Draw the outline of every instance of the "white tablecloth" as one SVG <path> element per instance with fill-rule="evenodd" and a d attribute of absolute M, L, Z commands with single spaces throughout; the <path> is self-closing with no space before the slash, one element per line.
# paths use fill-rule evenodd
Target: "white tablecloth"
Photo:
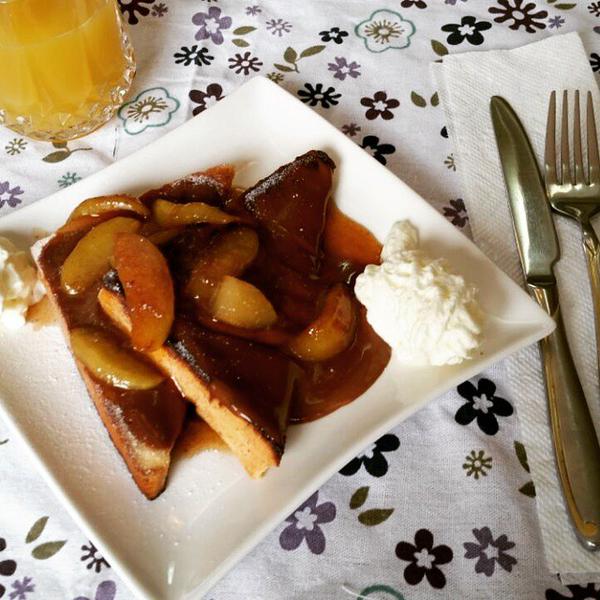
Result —
<path fill-rule="evenodd" d="M 600 3 L 512 0 L 397 0 L 380 5 L 360 1 L 324 0 L 293 3 L 273 0 L 259 2 L 122 0 L 137 55 L 138 71 L 126 108 L 102 129 L 63 148 L 27 140 L 6 129 L 0 130 L 0 216 L 88 175 L 150 142 L 220 99 L 256 73 L 266 75 L 311 106 L 384 163 L 467 233 L 469 228 L 453 151 L 446 136 L 443 115 L 429 71 L 429 63 L 447 52 L 514 47 L 557 33 L 580 30 L 595 68 L 600 69 L 600 36 Z M 518 408 L 508 393 L 506 366 L 500 364 L 443 396 L 365 451 L 284 522 L 212 590 L 209 599 L 322 599 L 368 597 L 380 599 L 480 598 L 600 598 L 593 585 L 565 587 L 546 569 L 537 520 L 535 497 L 518 426 Z M 68 517 L 36 473 L 22 449 L 0 424 L 0 596 L 16 600 L 85 598 L 103 600 L 131 598 L 130 593 Z M 156 107 L 148 120 L 136 118 L 147 104 Z M 480 399 L 483 393 L 494 404 L 484 415 Z M 28 533 L 36 522 L 41 533 L 34 541 Z"/>

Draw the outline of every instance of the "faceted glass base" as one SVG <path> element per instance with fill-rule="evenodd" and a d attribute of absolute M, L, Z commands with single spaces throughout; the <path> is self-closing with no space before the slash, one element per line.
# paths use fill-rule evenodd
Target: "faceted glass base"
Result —
<path fill-rule="evenodd" d="M 132 84 L 136 69 L 133 49 L 124 27 L 120 23 L 121 35 L 121 41 L 124 63 L 124 68 L 120 77 L 109 82 L 98 88 L 90 90 L 90 96 L 82 100 L 80 105 L 73 107 L 66 113 L 52 111 L 52 107 L 47 107 L 43 113 L 35 114 L 11 114 L 9 110 L 0 108 L 0 123 L 20 134 L 31 138 L 44 141 L 61 142 L 87 135 L 110 120 L 121 105 Z"/>

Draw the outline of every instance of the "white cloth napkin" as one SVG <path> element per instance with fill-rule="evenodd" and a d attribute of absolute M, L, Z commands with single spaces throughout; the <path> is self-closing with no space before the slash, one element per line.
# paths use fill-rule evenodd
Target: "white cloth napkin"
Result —
<path fill-rule="evenodd" d="M 600 106 L 598 89 L 581 40 L 577 32 L 554 37 L 516 49 L 475 52 L 444 57 L 443 63 L 432 65 L 457 157 L 457 169 L 461 173 L 466 204 L 474 239 L 486 254 L 519 283 L 524 282 L 515 244 L 510 213 L 489 110 L 490 96 L 500 95 L 510 102 L 523 122 L 541 164 L 543 151 L 548 100 L 551 90 L 577 90 L 594 93 L 596 113 L 600 118 Z M 589 553 L 580 546 L 570 526 L 556 472 L 538 347 L 533 346 L 508 359 L 509 384 L 516 402 L 522 433 L 537 494 L 538 511 L 548 566 L 551 572 L 559 573 L 566 584 L 600 579 L 600 554 Z M 578 225 L 564 217 L 555 216 L 562 256 L 556 269 L 562 307 L 571 348 L 588 402 L 596 423 L 600 425 L 600 404 L 591 295 Z"/>

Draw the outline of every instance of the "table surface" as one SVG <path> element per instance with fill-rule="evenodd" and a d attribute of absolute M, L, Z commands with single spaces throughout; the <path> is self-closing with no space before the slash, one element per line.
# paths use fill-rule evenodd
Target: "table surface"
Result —
<path fill-rule="evenodd" d="M 29 140 L 0 128 L 0 217 L 85 177 L 139 148 L 212 105 L 255 74 L 265 75 L 311 106 L 408 183 L 468 235 L 469 229 L 458 177 L 459 165 L 445 133 L 444 118 L 429 72 L 430 63 L 446 53 L 515 47 L 556 34 L 577 30 L 583 35 L 594 71 L 600 69 L 600 1 L 567 0 L 396 0 L 387 3 L 323 0 L 305 2 L 208 0 L 194 2 L 119 0 L 136 50 L 138 72 L 125 108 L 102 129 L 63 148 Z M 326 599 L 527 598 L 600 598 L 600 585 L 563 586 L 546 568 L 537 519 L 535 493 L 519 431 L 518 410 L 507 391 L 505 367 L 500 364 L 440 398 L 366 449 L 283 522 L 209 593 L 206 599 Z M 0 596 L 11 600 L 54 599 L 131 599 L 131 595 L 90 541 L 80 532 L 34 470 L 24 450 L 0 422 Z"/>

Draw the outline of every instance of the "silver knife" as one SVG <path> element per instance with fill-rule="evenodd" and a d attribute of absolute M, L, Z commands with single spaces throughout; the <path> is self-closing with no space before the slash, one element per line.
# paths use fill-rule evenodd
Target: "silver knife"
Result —
<path fill-rule="evenodd" d="M 503 98 L 495 95 L 491 100 L 490 109 L 511 210 L 516 241 L 528 290 L 540 305 L 555 319 L 556 330 L 540 342 L 541 352 L 556 462 L 568 512 L 579 540 L 589 550 L 600 550 L 600 445 L 568 344 L 560 309 L 556 278 L 552 269 L 561 255 L 550 207 L 534 153 L 526 133 L 516 114 Z"/>

